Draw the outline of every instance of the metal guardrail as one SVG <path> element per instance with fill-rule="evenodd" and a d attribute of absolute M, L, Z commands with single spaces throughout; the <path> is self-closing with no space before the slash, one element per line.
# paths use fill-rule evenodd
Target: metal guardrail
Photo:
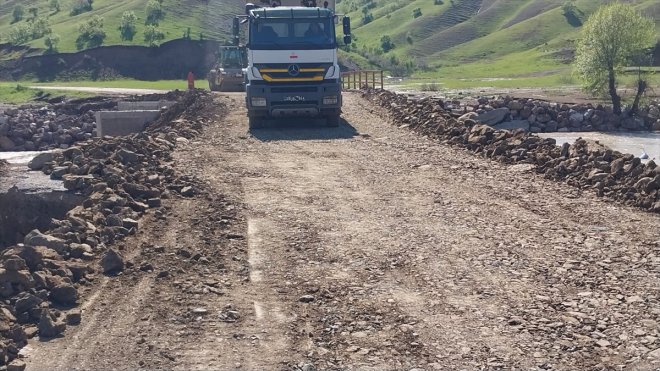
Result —
<path fill-rule="evenodd" d="M 342 82 L 342 87 L 345 89 L 384 89 L 384 72 L 381 70 L 361 70 L 357 71 L 344 72 L 341 74 Z"/>

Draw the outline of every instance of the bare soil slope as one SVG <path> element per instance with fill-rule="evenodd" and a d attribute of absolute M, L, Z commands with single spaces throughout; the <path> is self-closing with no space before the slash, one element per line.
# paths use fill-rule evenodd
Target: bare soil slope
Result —
<path fill-rule="evenodd" d="M 208 191 L 189 199 L 169 199 L 166 217 L 146 219 L 138 236 L 125 242 L 135 265 L 151 264 L 154 271 L 103 279 L 88 293 L 81 326 L 68 329 L 65 338 L 42 343 L 32 342 L 27 349 L 31 369 L 108 368 L 247 369 L 411 369 L 551 368 L 556 369 L 633 368 L 650 369 L 660 367 L 659 321 L 660 217 L 609 202 L 529 173 L 525 166 L 504 166 L 431 141 L 388 123 L 375 107 L 355 94 L 346 96 L 345 121 L 339 128 L 307 127 L 268 128 L 249 135 L 241 95 L 217 96 L 218 107 L 226 103 L 229 114 L 209 122 L 204 137 L 189 143 L 177 152 L 177 166 L 205 182 Z"/>

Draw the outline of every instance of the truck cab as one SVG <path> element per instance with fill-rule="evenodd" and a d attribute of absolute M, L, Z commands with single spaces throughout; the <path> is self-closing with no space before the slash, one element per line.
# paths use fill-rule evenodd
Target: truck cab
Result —
<path fill-rule="evenodd" d="M 274 0 L 269 6 L 263 7 L 247 4 L 242 23 L 247 23 L 248 28 L 246 45 L 248 64 L 246 70 L 246 103 L 251 130 L 260 127 L 267 118 L 298 117 L 325 117 L 328 126 L 339 126 L 342 105 L 340 71 L 337 61 L 337 41 L 335 33 L 335 24 L 337 17 L 328 1 L 324 1 L 319 8 L 314 0 L 305 0 L 296 2 L 305 6 L 287 6 L 280 1 Z M 344 33 L 350 33 L 350 22 L 346 28 L 346 18 L 344 22 Z M 350 43 L 350 35 L 344 39 Z"/>

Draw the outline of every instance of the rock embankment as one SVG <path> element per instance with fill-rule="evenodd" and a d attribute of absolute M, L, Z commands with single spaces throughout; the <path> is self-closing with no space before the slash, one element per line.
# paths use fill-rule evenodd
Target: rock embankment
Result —
<path fill-rule="evenodd" d="M 106 97 L 94 97 L 92 98 L 76 99 L 54 104 L 47 104 L 40 106 L 29 105 L 7 109 L 0 116 L 0 151 L 42 151 L 56 149 L 66 149 L 75 144 L 96 137 L 96 125 L 94 112 L 101 110 L 112 110 L 117 108 L 117 99 Z M 128 97 L 126 101 L 163 100 L 175 100 L 183 98 L 182 92 L 177 91 L 162 95 L 151 95 Z"/>
<path fill-rule="evenodd" d="M 427 97 L 416 101 L 406 96 L 386 91 L 367 91 L 364 95 L 387 110 L 396 123 L 401 123 L 420 133 L 447 143 L 465 148 L 489 158 L 509 164 L 532 164 L 538 173 L 543 174 L 546 178 L 564 182 L 583 189 L 591 189 L 600 196 L 607 197 L 654 212 L 660 212 L 660 167 L 652 160 L 645 164 L 635 156 L 604 148 L 591 149 L 586 140 L 580 139 L 573 144 L 568 144 L 558 147 L 554 139 L 544 139 L 521 129 L 508 130 L 495 128 L 478 122 L 472 117 L 466 116 L 456 119 L 450 110 L 445 109 L 444 102 Z"/>
<path fill-rule="evenodd" d="M 443 102 L 446 108 L 456 114 L 464 114 L 463 119 L 472 119 L 491 126 L 497 129 L 523 129 L 534 133 L 545 132 L 616 131 L 622 130 L 631 131 L 642 131 L 649 130 L 660 131 L 660 102 L 653 102 L 641 109 L 638 115 L 633 116 L 627 113 L 618 116 L 612 112 L 612 108 L 608 106 L 588 104 L 570 104 L 552 103 L 540 100 L 523 98 L 508 97 L 480 97 L 473 100 L 463 101 L 459 100 Z"/>
<path fill-rule="evenodd" d="M 203 120 L 195 117 L 195 111 L 212 100 L 211 96 L 201 92 L 191 92 L 184 96 L 145 132 L 125 137 L 94 139 L 84 141 L 62 151 L 40 155 L 29 165 L 33 169 L 41 170 L 55 179 L 62 179 L 66 188 L 85 196 L 83 203 L 69 211 L 63 220 L 53 220 L 51 229 L 44 232 L 35 229 L 25 237 L 24 242 L 0 252 L 0 296 L 3 300 L 0 304 L 0 368 L 8 364 L 20 367 L 21 361 L 16 359 L 18 351 L 32 337 L 48 338 L 60 336 L 68 325 L 75 325 L 81 321 L 81 312 L 75 308 L 79 300 L 78 287 L 93 281 L 96 273 L 115 274 L 131 266 L 130 261 L 126 261 L 120 249 L 113 247 L 119 241 L 135 233 L 140 225 L 140 217 L 150 212 L 157 218 L 162 217 L 161 205 L 163 198 L 193 196 L 199 187 L 196 181 L 177 173 L 171 165 L 172 154 L 178 143 L 199 134 Z"/>

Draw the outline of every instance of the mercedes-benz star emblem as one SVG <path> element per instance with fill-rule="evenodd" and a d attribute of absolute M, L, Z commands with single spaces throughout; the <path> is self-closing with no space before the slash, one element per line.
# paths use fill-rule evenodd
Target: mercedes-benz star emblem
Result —
<path fill-rule="evenodd" d="M 300 67 L 299 66 L 294 64 L 295 65 L 290 65 L 288 68 L 288 72 L 290 76 L 295 76 L 299 75 L 300 71 Z"/>

